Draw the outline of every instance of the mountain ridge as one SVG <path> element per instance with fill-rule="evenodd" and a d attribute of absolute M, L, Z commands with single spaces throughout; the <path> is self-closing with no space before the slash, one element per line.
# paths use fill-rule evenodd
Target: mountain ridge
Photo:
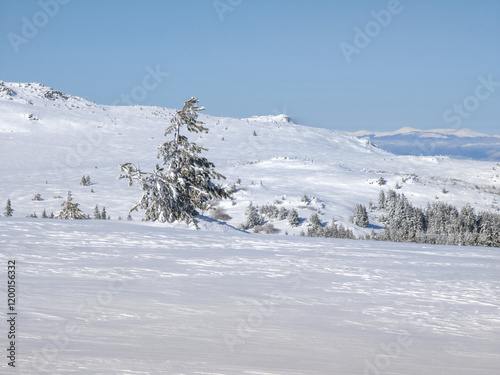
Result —
<path fill-rule="evenodd" d="M 489 135 L 476 132 L 467 128 L 455 129 L 434 129 L 424 130 L 407 127 L 402 128 L 391 132 L 373 132 L 364 130 L 353 132 L 340 132 L 343 134 L 357 137 L 361 139 L 369 140 L 378 146 L 392 153 L 403 155 L 442 155 L 456 158 L 492 161 L 500 161 L 500 135 Z"/>

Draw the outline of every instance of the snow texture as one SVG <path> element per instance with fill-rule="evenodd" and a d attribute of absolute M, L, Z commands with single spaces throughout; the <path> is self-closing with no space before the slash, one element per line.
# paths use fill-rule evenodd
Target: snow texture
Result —
<path fill-rule="evenodd" d="M 16 257 L 19 277 L 19 367 L 24 373 L 77 374 L 406 374 L 446 375 L 496 374 L 500 365 L 500 320 L 499 316 L 500 256 L 498 249 L 385 243 L 381 242 L 257 235 L 233 232 L 224 233 L 167 228 L 137 222 L 36 220 L 7 218 L 0 221 L 1 263 Z"/>

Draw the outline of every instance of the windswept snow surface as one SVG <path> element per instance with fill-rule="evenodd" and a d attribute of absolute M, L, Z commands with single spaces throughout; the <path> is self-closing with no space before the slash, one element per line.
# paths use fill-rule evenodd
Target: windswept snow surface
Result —
<path fill-rule="evenodd" d="M 497 249 L 437 246 L 279 236 L 261 236 L 235 232 L 227 233 L 170 228 L 133 222 L 65 221 L 3 218 L 0 222 L 1 263 L 5 265 L 9 259 L 16 259 L 18 277 L 17 356 L 16 369 L 23 374 L 248 374 L 271 375 L 335 374 L 496 375 L 500 366 L 500 254 Z M 5 356 L 0 365 L 3 373 L 17 373 L 7 368 Z M 7 332 L 6 319 L 2 319 L 2 332 Z"/>

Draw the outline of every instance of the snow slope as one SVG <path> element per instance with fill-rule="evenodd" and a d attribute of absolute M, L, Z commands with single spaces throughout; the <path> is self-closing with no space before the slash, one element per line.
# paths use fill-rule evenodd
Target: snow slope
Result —
<path fill-rule="evenodd" d="M 500 135 L 488 135 L 475 132 L 469 129 L 443 129 L 421 130 L 408 127 L 405 127 L 393 132 L 370 132 L 366 131 L 348 132 L 341 132 L 344 134 L 358 137 L 362 139 L 369 140 L 378 146 L 390 152 L 402 155 L 440 155 L 449 156 L 457 158 L 464 158 L 489 161 L 500 161 Z"/>
<path fill-rule="evenodd" d="M 225 374 L 294 375 L 318 374 L 496 375 L 500 366 L 500 320 L 499 316 L 500 256 L 499 249 L 438 246 L 229 233 L 167 228 L 136 222 L 69 221 L 4 218 L 0 221 L 0 262 L 5 265 L 9 259 L 16 259 L 18 277 L 17 368 L 22 374 Z M 6 367 L 5 358 L 0 363 L 1 373 L 17 373 Z M 2 331 L 7 332 L 6 321 L 2 319 Z"/>
<path fill-rule="evenodd" d="M 356 234 L 369 233 L 371 229 L 354 228 L 349 219 L 356 203 L 367 204 L 371 199 L 376 206 L 379 191 L 401 185 L 401 190 L 413 204 L 424 206 L 435 200 L 448 202 L 460 208 L 467 202 L 478 210 L 499 211 L 500 165 L 494 162 L 455 159 L 437 156 L 404 156 L 391 154 L 362 140 L 333 131 L 297 125 L 284 115 L 238 119 L 201 115 L 201 119 L 210 130 L 208 134 L 189 136 L 209 149 L 206 155 L 227 178 L 226 183 L 230 185 L 241 179 L 233 206 L 229 201 L 220 203 L 233 218 L 227 222 L 235 228 L 244 221 L 244 212 L 249 203 L 260 205 L 277 201 L 286 208 L 297 208 L 304 221 L 314 212 L 320 212 L 321 221 L 328 222 L 334 219 L 355 230 Z M 63 94 L 40 84 L 20 84 L 4 82 L 0 94 L 0 175 L 9 177 L 0 179 L 0 202 L 11 199 L 15 217 L 25 217 L 34 212 L 39 216 L 43 210 L 57 213 L 69 189 L 85 213 L 92 214 L 95 205 L 104 206 L 112 219 L 125 218 L 140 195 L 139 186 L 129 187 L 125 180 L 117 180 L 119 164 L 127 162 L 139 163 L 145 170 L 152 169 L 156 161 L 156 147 L 165 141 L 164 131 L 174 110 L 164 108 L 143 106 L 115 107 L 97 105 L 80 98 Z M 286 222 L 274 222 L 281 234 L 298 234 L 304 227 L 290 228 Z M 89 175 L 94 185 L 85 187 L 79 185 L 82 175 Z M 374 229 L 380 228 L 375 211 L 369 214 Z M 304 194 L 315 198 L 307 205 L 300 201 Z M 45 201 L 31 201 L 35 193 L 40 193 Z M 381 187 L 375 181 L 384 176 L 388 183 Z M 141 218 L 141 214 L 134 214 L 134 221 Z"/>
<path fill-rule="evenodd" d="M 163 132 L 173 110 L 147 106 L 119 107 L 101 106 L 39 84 L 0 83 L 0 208 L 9 197 L 15 210 L 13 218 L 0 217 L 0 263 L 16 260 L 17 325 L 16 330 L 16 369 L 8 368 L 6 358 L 0 362 L 0 373 L 41 374 L 246 374 L 250 375 L 355 374 L 497 375 L 500 364 L 499 297 L 500 283 L 500 254 L 497 249 L 422 245 L 293 237 L 306 227 L 291 228 L 284 222 L 273 223 L 282 230 L 279 236 L 249 234 L 235 229 L 244 219 L 244 210 L 250 202 L 298 208 L 303 220 L 316 211 L 325 223 L 333 218 L 362 234 L 365 230 L 348 223 L 354 204 L 376 201 L 380 190 L 398 185 L 414 204 L 424 205 L 433 200 L 447 201 L 460 207 L 469 201 L 476 209 L 498 211 L 498 163 L 437 157 L 396 156 L 361 140 L 332 131 L 296 125 L 283 115 L 241 119 L 201 116 L 211 132 L 193 138 L 210 149 L 207 154 L 231 184 L 241 179 L 233 206 L 229 201 L 220 203 L 233 218 L 226 224 L 202 216 L 200 231 L 181 225 L 143 223 L 137 213 L 132 221 L 118 221 L 138 199 L 141 189 L 116 178 L 119 164 L 130 161 L 149 169 L 155 165 L 156 146 L 164 142 Z M 64 221 L 25 218 L 29 213 L 56 212 L 69 189 L 84 211 L 91 214 L 95 205 L 104 206 L 113 220 Z M 7 349 L 6 283 L 0 283 L 3 300 L 0 344 Z M 93 185 L 84 187 L 79 185 L 82 175 L 90 175 Z M 377 229 L 377 210 L 370 212 L 373 228 Z M 305 193 L 314 199 L 307 205 L 300 200 Z M 385 187 L 375 183 L 381 176 L 388 181 Z M 31 200 L 39 192 L 45 200 Z"/>

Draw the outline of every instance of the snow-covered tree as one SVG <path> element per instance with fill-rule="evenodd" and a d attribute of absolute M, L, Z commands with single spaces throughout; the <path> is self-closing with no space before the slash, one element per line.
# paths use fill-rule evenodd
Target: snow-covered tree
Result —
<path fill-rule="evenodd" d="M 286 219 L 289 213 L 289 212 L 286 208 L 282 207 L 281 207 L 279 211 L 278 219 L 281 220 L 282 220 Z"/>
<path fill-rule="evenodd" d="M 307 236 L 312 237 L 323 237 L 324 235 L 324 229 L 322 224 L 317 213 L 313 213 L 315 214 L 312 214 L 309 220 L 307 232 Z"/>
<path fill-rule="evenodd" d="M 34 201 L 43 201 L 44 199 L 42 198 L 40 193 L 36 193 L 32 199 Z"/>
<path fill-rule="evenodd" d="M 379 194 L 378 203 L 378 209 L 383 211 L 384 209 L 385 211 L 385 200 L 386 200 L 384 191 L 382 189 Z"/>
<path fill-rule="evenodd" d="M 82 212 L 79 208 L 79 204 L 73 202 L 73 198 L 70 191 L 68 191 L 67 199 L 61 205 L 62 209 L 56 218 L 63 219 L 88 219 L 89 217 Z"/>
<path fill-rule="evenodd" d="M 324 237 L 331 238 L 338 238 L 338 228 L 335 222 L 335 220 L 332 220 L 331 224 L 326 226 L 324 229 Z"/>
<path fill-rule="evenodd" d="M 11 206 L 11 202 L 10 199 L 8 199 L 6 205 L 4 215 L 5 217 L 9 217 L 13 216 L 13 213 L 14 211 Z"/>
<path fill-rule="evenodd" d="M 480 235 L 479 233 L 480 244 L 483 246 L 489 246 L 500 247 L 500 216 L 492 213 L 487 212 L 483 212 L 480 216 Z"/>
<path fill-rule="evenodd" d="M 255 226 L 259 226 L 264 224 L 265 221 L 263 217 L 257 212 L 257 208 L 251 203 L 250 203 L 246 210 L 246 220 L 242 227 L 244 229 L 254 228 Z"/>
<path fill-rule="evenodd" d="M 291 209 L 288 213 L 287 217 L 288 219 L 288 224 L 289 222 L 290 226 L 295 227 L 299 226 L 300 222 L 299 215 L 298 217 L 298 213 L 295 209 Z"/>
<path fill-rule="evenodd" d="M 103 207 L 100 215 L 101 217 L 101 219 L 106 220 L 107 218 L 107 214 L 105 208 L 106 207 Z"/>
<path fill-rule="evenodd" d="M 94 219 L 101 219 L 101 215 L 97 204 L 94 209 Z"/>
<path fill-rule="evenodd" d="M 270 219 L 275 219 L 279 218 L 279 209 L 273 204 L 269 204 L 262 206 L 262 207 L 260 211 L 264 216 Z"/>
<path fill-rule="evenodd" d="M 91 184 L 90 176 L 89 175 L 85 176 L 86 175 L 82 176 L 80 183 L 81 186 L 87 186 Z"/>
<path fill-rule="evenodd" d="M 307 205 L 310 203 L 310 199 L 305 193 L 301 200 L 303 202 Z"/>
<path fill-rule="evenodd" d="M 188 132 L 208 132 L 201 121 L 197 120 L 198 112 L 205 109 L 197 106 L 198 99 L 192 98 L 185 102 L 183 109 L 176 112 L 165 132 L 165 136 L 173 134 L 173 139 L 160 145 L 157 158 L 161 160 L 161 165 L 157 164 L 154 172 L 144 172 L 132 163 L 121 164 L 120 168 L 123 173 L 119 178 L 127 178 L 130 186 L 135 181 L 142 186 L 143 193 L 141 198 L 131 211 L 144 208 L 145 214 L 143 220 L 148 221 L 173 222 L 177 220 L 196 224 L 195 216 L 199 214 L 198 210 L 206 210 L 215 199 L 231 198 L 229 191 L 220 185 L 212 181 L 226 178 L 215 171 L 215 165 L 199 154 L 207 149 L 189 141 L 187 137 L 181 134 L 181 128 L 185 126 Z"/>
<path fill-rule="evenodd" d="M 352 220 L 352 222 L 356 225 L 360 227 L 366 228 L 368 226 L 369 222 L 368 218 L 367 211 L 364 205 L 358 204 L 356 204 L 354 210 L 354 214 Z"/>

